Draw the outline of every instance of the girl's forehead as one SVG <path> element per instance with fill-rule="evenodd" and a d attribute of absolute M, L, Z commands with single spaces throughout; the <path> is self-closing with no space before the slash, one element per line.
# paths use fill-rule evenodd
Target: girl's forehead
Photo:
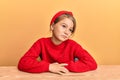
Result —
<path fill-rule="evenodd" d="M 72 22 L 73 24 L 73 21 L 69 18 L 64 18 L 59 21 L 60 22 Z"/>
<path fill-rule="evenodd" d="M 67 25 L 68 26 L 73 27 L 73 21 L 72 20 L 68 18 L 65 18 L 61 20 L 57 23 L 62 23 Z"/>

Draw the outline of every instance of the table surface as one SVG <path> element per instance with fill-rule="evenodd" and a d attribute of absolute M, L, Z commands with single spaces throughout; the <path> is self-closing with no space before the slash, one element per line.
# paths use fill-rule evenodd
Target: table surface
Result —
<path fill-rule="evenodd" d="M 48 72 L 42 73 L 30 73 L 19 71 L 16 66 L 0 66 L 0 80 L 120 80 L 120 65 L 99 65 L 97 69 L 98 70 L 91 71 L 80 73 L 71 73 L 70 71 L 69 75 L 60 75 Z"/>

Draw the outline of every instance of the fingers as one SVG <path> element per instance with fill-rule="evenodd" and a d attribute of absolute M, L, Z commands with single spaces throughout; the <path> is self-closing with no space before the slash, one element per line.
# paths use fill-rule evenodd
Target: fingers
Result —
<path fill-rule="evenodd" d="M 59 65 L 63 66 L 62 67 L 69 65 L 65 63 L 63 63 Z"/>
<path fill-rule="evenodd" d="M 63 75 L 69 73 L 69 72 L 65 67 L 61 66 L 57 69 L 59 70 L 55 73 L 57 73 L 61 75 Z"/>
<path fill-rule="evenodd" d="M 66 74 L 64 73 L 60 71 L 59 70 L 58 74 L 62 75 Z"/>
<path fill-rule="evenodd" d="M 64 70 L 60 71 L 57 73 L 61 75 L 65 75 L 69 74 L 69 72 L 67 69 L 66 71 Z"/>
<path fill-rule="evenodd" d="M 60 71 L 63 73 L 68 73 L 69 71 L 63 66 L 67 66 L 69 64 L 63 63 L 59 65 L 61 66 Z"/>
<path fill-rule="evenodd" d="M 58 64 L 60 63 L 52 63 L 51 65 L 50 63 L 49 70 L 50 72 L 57 73 L 61 75 L 66 74 L 69 72 L 65 67 L 65 66 L 69 65 L 65 63 Z"/>
<path fill-rule="evenodd" d="M 58 71 L 60 72 L 57 72 L 58 74 L 63 75 L 68 74 L 62 71 Z"/>
<path fill-rule="evenodd" d="M 66 68 L 62 66 L 59 70 L 59 74 L 62 75 L 69 73 L 69 72 Z"/>
<path fill-rule="evenodd" d="M 64 67 L 62 67 L 61 70 L 63 73 L 68 73 L 69 71 Z"/>

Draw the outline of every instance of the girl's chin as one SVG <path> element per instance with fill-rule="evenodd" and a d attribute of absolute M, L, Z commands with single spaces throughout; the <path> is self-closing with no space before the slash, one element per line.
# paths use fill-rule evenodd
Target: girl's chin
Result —
<path fill-rule="evenodd" d="M 63 42 L 69 39 L 63 39 L 63 38 L 59 40 L 62 42 Z"/>

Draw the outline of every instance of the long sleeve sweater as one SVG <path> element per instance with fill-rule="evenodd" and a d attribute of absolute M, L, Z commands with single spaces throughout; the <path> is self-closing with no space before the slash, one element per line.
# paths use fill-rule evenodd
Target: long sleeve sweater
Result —
<path fill-rule="evenodd" d="M 65 41 L 59 45 L 56 45 L 52 42 L 50 37 L 48 38 L 41 38 L 34 43 L 31 47 L 24 55 L 20 60 L 18 64 L 18 69 L 22 71 L 34 73 L 38 73 L 45 72 L 49 71 L 49 66 L 50 64 L 55 62 L 62 63 L 67 63 L 68 65 L 64 67 L 67 68 L 69 71 L 74 72 L 83 72 L 93 70 L 95 70 L 97 67 L 96 61 L 93 58 L 86 50 L 81 47 L 81 45 L 74 41 L 70 39 L 69 39 Z M 41 59 L 39 62 L 37 59 L 39 56 Z M 75 59 L 76 58 L 79 60 L 75 61 Z"/>

